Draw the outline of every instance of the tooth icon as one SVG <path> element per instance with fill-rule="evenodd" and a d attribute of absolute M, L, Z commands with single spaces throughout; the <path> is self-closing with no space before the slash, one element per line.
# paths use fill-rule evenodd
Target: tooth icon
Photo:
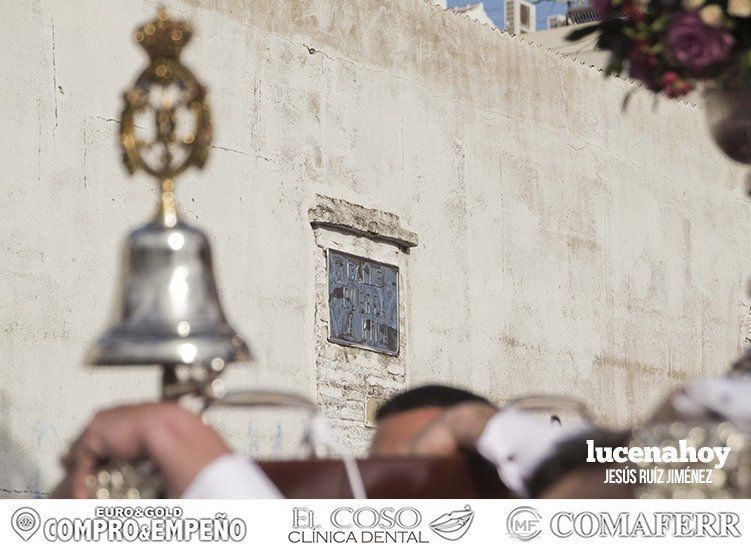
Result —
<path fill-rule="evenodd" d="M 468 505 L 463 510 L 456 510 L 442 515 L 431 522 L 430 527 L 437 535 L 447 540 L 456 541 L 460 539 L 466 534 L 470 527 L 474 518 L 474 513 Z"/>

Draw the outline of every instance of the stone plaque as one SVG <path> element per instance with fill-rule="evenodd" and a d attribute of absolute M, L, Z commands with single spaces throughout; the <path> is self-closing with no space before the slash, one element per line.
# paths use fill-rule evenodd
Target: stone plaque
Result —
<path fill-rule="evenodd" d="M 364 348 L 396 356 L 399 350 L 398 267 L 329 249 L 328 253 L 329 341 L 344 345 Z"/>

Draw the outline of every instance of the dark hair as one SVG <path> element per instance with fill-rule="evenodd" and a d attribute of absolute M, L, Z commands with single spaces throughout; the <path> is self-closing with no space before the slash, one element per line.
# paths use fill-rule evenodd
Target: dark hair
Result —
<path fill-rule="evenodd" d="M 415 409 L 429 407 L 450 407 L 468 401 L 481 402 L 493 406 L 491 402 L 485 398 L 465 390 L 442 385 L 427 385 L 403 391 L 397 394 L 383 404 L 376 412 L 376 422 L 388 416 Z"/>

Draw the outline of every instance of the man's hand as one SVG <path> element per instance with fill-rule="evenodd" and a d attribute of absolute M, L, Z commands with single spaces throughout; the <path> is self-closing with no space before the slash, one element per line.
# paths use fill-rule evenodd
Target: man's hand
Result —
<path fill-rule="evenodd" d="M 91 498 L 85 484 L 85 477 L 93 473 L 98 465 L 109 460 L 131 461 L 144 458 L 152 461 L 164 476 L 169 496 L 179 497 L 201 469 L 215 459 L 231 451 L 214 430 L 203 422 L 199 416 L 172 403 L 152 403 L 113 408 L 97 413 L 72 446 L 70 450 L 61 460 L 66 472 L 65 478 L 52 494 L 53 498 Z"/>
<path fill-rule="evenodd" d="M 470 401 L 459 404 L 448 409 L 416 435 L 407 447 L 406 455 L 423 456 L 446 456 L 451 455 L 460 450 L 468 451 L 473 450 L 477 441 L 489 420 L 497 413 L 497 408 L 482 402 Z"/>

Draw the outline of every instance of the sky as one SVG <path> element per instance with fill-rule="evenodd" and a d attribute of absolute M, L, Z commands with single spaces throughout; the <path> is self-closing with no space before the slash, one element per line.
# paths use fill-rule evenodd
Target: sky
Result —
<path fill-rule="evenodd" d="M 494 21 L 498 28 L 504 28 L 503 0 L 448 0 L 447 5 L 450 7 L 463 6 L 469 4 L 473 4 L 482 1 L 488 14 Z M 566 5 L 565 1 L 559 2 L 553 2 L 549 0 L 544 0 L 536 4 L 537 30 L 547 29 L 547 17 L 550 15 L 566 13 Z"/>

